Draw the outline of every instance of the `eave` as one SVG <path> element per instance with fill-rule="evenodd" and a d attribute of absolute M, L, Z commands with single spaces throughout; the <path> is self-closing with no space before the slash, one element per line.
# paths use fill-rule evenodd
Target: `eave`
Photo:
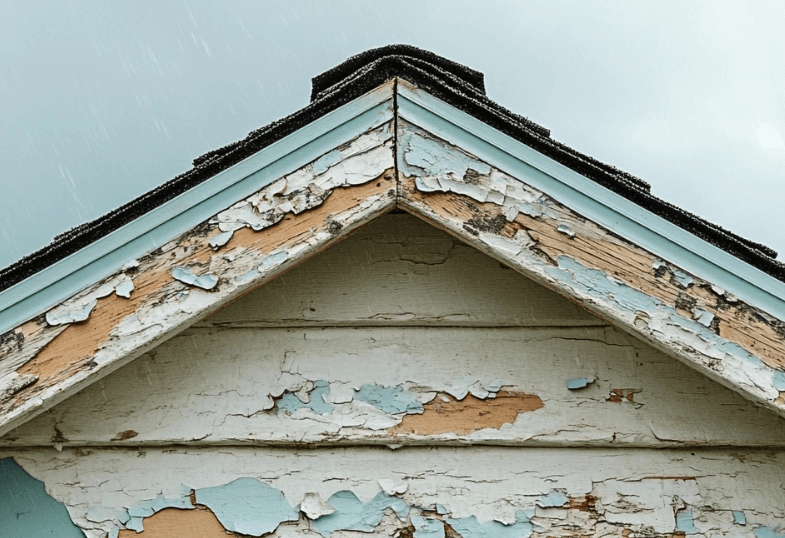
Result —
<path fill-rule="evenodd" d="M 785 416 L 785 284 L 406 81 L 397 78 L 318 119 L 55 264 L 0 293 L 0 322 L 5 331 L 0 347 L 0 435 L 106 375 L 235 298 L 277 276 L 396 206 L 441 228 L 767 408 Z M 347 177 L 348 162 L 364 167 L 369 179 L 330 185 L 323 199 L 284 212 L 283 220 L 237 229 L 230 238 L 217 239 L 233 221 L 232 205 L 253 197 L 284 206 L 288 201 L 280 196 L 281 179 L 290 174 L 301 193 L 331 169 Z M 52 311 L 81 313 L 94 299 L 95 307 L 84 320 L 52 325 L 41 314 Z M 175 276 L 170 268 L 179 267 L 196 276 L 214 275 L 214 287 Z M 619 257 L 619 270 L 598 263 L 586 249 Z M 119 295 L 117 287 L 125 277 L 135 282 L 130 298 Z M 372 152 L 352 152 L 350 144 L 367 139 Z M 416 163 L 406 156 L 414 150 L 429 155 Z M 637 266 L 627 272 L 624 259 L 634 260 Z M 125 265 L 138 258 L 138 268 Z"/>

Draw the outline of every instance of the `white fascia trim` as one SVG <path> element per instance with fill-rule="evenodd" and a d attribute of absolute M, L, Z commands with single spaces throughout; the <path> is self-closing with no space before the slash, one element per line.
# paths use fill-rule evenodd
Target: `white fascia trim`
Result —
<path fill-rule="evenodd" d="M 679 267 L 724 289 L 746 302 L 781 320 L 785 320 L 785 283 L 771 276 L 561 164 L 460 110 L 402 81 L 398 86 L 397 109 L 401 118 L 436 135 L 551 196 L 576 212 Z"/>
<path fill-rule="evenodd" d="M 392 84 L 389 83 L 330 112 L 238 163 L 201 183 L 67 257 L 51 265 L 0 293 L 0 335 L 38 315 L 90 285 L 120 269 L 122 265 L 155 249 L 282 176 L 294 171 L 345 142 L 392 119 L 394 114 Z"/>

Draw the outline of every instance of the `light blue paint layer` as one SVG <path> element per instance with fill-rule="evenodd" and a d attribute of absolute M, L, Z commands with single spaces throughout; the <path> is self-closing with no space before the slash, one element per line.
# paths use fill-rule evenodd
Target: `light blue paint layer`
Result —
<path fill-rule="evenodd" d="M 313 529 L 324 537 L 328 538 L 336 530 L 371 532 L 381 522 L 385 509 L 390 508 L 395 511 L 399 517 L 404 518 L 408 513 L 409 507 L 402 499 L 391 497 L 382 492 L 366 503 L 362 503 L 353 492 L 346 490 L 334 493 L 327 501 L 337 510 L 333 513 L 323 516 L 311 523 Z"/>
<path fill-rule="evenodd" d="M 294 394 L 290 393 L 286 393 L 278 400 L 277 405 L 279 411 L 283 410 L 291 414 L 299 409 L 306 408 L 310 409 L 316 413 L 322 415 L 331 413 L 333 408 L 332 404 L 326 402 L 324 397 L 329 393 L 329 382 L 320 380 L 314 382 L 314 389 L 309 393 L 310 397 L 309 403 L 304 403 Z"/>
<path fill-rule="evenodd" d="M 780 319 L 785 319 L 785 283 L 778 280 L 587 178 L 473 117 L 424 92 L 398 85 L 398 116 L 442 138 L 549 195 L 584 216 L 638 245 L 727 290 L 746 302 L 757 306 Z"/>
<path fill-rule="evenodd" d="M 683 272 L 676 269 L 672 269 L 673 276 L 677 282 L 681 287 L 686 288 L 690 287 L 694 282 L 690 276 Z"/>
<path fill-rule="evenodd" d="M 84 534 L 71 520 L 65 506 L 47 494 L 44 483 L 32 477 L 10 458 L 0 460 L 0 536 L 40 538 L 47 537 L 70 538 L 85 538 Z"/>
<path fill-rule="evenodd" d="M 673 308 L 646 294 L 617 281 L 609 279 L 602 271 L 586 267 L 568 256 L 561 255 L 557 257 L 557 267 L 546 267 L 546 271 L 551 277 L 576 289 L 585 294 L 602 299 L 612 297 L 618 306 L 632 313 L 639 311 L 651 312 L 657 310 L 669 317 L 670 321 L 697 335 L 702 339 L 712 344 L 718 349 L 748 362 L 753 368 L 767 370 L 773 373 L 775 383 L 785 383 L 785 375 L 771 368 L 738 344 L 726 340 L 698 322 L 684 317 Z"/>
<path fill-rule="evenodd" d="M 426 170 L 429 175 L 440 177 L 452 176 L 458 178 L 463 178 L 468 170 L 472 169 L 482 175 L 490 174 L 491 169 L 489 165 L 468 156 L 461 152 L 453 152 L 448 155 L 445 154 L 443 145 L 438 141 L 407 132 L 401 137 L 400 146 L 405 148 L 402 161 L 398 163 L 401 170 L 408 175 L 419 175 L 420 171 Z M 412 136 L 416 136 L 416 143 L 412 143 Z M 414 170 L 410 167 L 415 167 L 420 170 Z"/>
<path fill-rule="evenodd" d="M 419 414 L 423 413 L 424 409 L 422 404 L 416 400 L 416 395 L 398 386 L 385 387 L 377 384 L 364 384 L 355 395 L 354 399 L 368 403 L 389 414 L 397 414 L 401 413 L 414 414 Z"/>
<path fill-rule="evenodd" d="M 778 370 L 774 370 L 773 380 L 775 389 L 781 392 L 785 390 L 785 372 Z"/>
<path fill-rule="evenodd" d="M 474 515 L 467 518 L 453 519 L 446 520 L 452 528 L 464 538 L 527 538 L 531 535 L 533 527 L 530 521 L 530 514 L 524 511 L 518 511 L 516 514 L 516 522 L 508 526 L 496 521 L 488 521 L 484 523 L 479 523 Z"/>
<path fill-rule="evenodd" d="M 114 521 L 124 524 L 130 520 L 130 515 L 128 514 L 128 510 L 111 508 L 99 505 L 93 505 L 88 508 L 88 511 L 86 517 L 89 521 L 97 522 Z"/>
<path fill-rule="evenodd" d="M 208 273 L 198 276 L 193 273 L 189 268 L 183 267 L 174 267 L 171 272 L 173 278 L 186 284 L 198 287 L 207 290 L 213 289 L 218 284 L 218 278 L 214 275 Z"/>
<path fill-rule="evenodd" d="M 192 509 L 194 508 L 190 500 L 190 488 L 183 488 L 184 492 L 180 497 L 170 498 L 164 497 L 164 494 L 159 494 L 157 498 L 152 502 L 152 508 L 156 513 L 166 508 L 188 509 Z"/>
<path fill-rule="evenodd" d="M 337 149 L 325 154 L 315 161 L 312 168 L 312 172 L 316 175 L 324 174 L 328 169 L 339 162 L 343 158 L 344 152 Z"/>
<path fill-rule="evenodd" d="M 89 245 L 0 293 L 0 334 L 41 313 L 104 277 L 111 275 L 129 260 L 139 257 L 158 247 L 274 181 L 365 132 L 391 120 L 393 116 L 392 101 L 388 95 L 375 94 L 361 97 L 323 116 L 273 144 Z"/>
<path fill-rule="evenodd" d="M 445 531 L 443 522 L 439 520 L 426 518 L 420 515 L 412 515 L 410 518 L 412 525 L 415 527 L 414 538 L 445 538 Z"/>
<path fill-rule="evenodd" d="M 195 490 L 196 502 L 205 505 L 211 509 L 226 530 L 253 536 L 260 536 L 274 531 L 281 522 L 299 520 L 299 514 L 288 502 L 281 491 L 253 478 L 240 478 L 226 485 Z"/>
<path fill-rule="evenodd" d="M 695 526 L 694 521 L 693 514 L 692 510 L 683 510 L 676 513 L 676 530 L 683 532 L 686 534 L 694 534 L 698 533 L 698 529 Z"/>
<path fill-rule="evenodd" d="M 780 526 L 777 530 L 771 527 L 763 526 L 754 529 L 754 533 L 756 538 L 785 538 L 785 532 Z"/>
<path fill-rule="evenodd" d="M 552 490 L 551 492 L 537 500 L 536 503 L 539 506 L 545 508 L 556 508 L 564 506 L 569 500 L 567 496 L 564 492 L 556 490 Z"/>
<path fill-rule="evenodd" d="M 746 525 L 746 517 L 744 512 L 742 511 L 732 511 L 733 519 L 734 524 L 744 526 Z"/>
<path fill-rule="evenodd" d="M 209 243 L 210 247 L 216 249 L 221 247 L 228 243 L 231 239 L 233 237 L 234 231 L 227 231 L 218 234 L 210 239 L 208 243 Z"/>
<path fill-rule="evenodd" d="M 575 378 L 571 379 L 566 379 L 566 387 L 570 390 L 578 390 L 584 388 L 593 381 L 588 378 Z"/>

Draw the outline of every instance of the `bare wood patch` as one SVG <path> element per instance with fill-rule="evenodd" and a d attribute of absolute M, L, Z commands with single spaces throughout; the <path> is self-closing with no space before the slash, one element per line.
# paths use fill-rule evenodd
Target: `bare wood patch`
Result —
<path fill-rule="evenodd" d="M 129 300 L 113 294 L 101 299 L 88 319 L 84 322 L 71 324 L 17 371 L 21 375 L 38 375 L 40 381 L 34 386 L 37 392 L 73 375 L 74 371 L 90 367 L 90 359 L 97 350 L 108 341 L 112 330 L 124 319 L 141 307 L 165 300 L 184 286 L 172 278 L 170 270 L 173 265 L 204 266 L 204 259 L 209 259 L 212 251 L 208 241 L 215 233 L 187 233 L 182 242 L 174 242 L 141 262 L 138 276 L 134 281 L 136 288 Z M 385 192 L 389 184 L 379 177 L 379 181 L 339 190 L 328 197 L 321 206 L 299 215 L 289 215 L 279 223 L 261 232 L 243 228 L 235 233 L 228 247 L 242 247 L 259 253 L 260 257 L 276 249 L 283 249 L 307 240 L 315 231 L 326 229 L 329 225 L 328 218 L 331 214 L 346 211 L 372 195 Z"/>
<path fill-rule="evenodd" d="M 543 284 L 587 306 L 597 315 L 615 324 L 620 324 L 685 361 L 702 369 L 729 386 L 783 412 L 775 401 L 782 381 L 775 380 L 785 367 L 785 324 L 744 303 L 725 291 L 665 261 L 584 218 L 542 193 L 436 138 L 399 122 L 399 139 L 403 136 L 403 146 L 399 152 L 399 205 L 455 235 L 459 235 L 481 250 L 508 263 Z M 411 144 L 432 155 L 409 167 L 407 144 Z M 629 290 L 629 301 L 618 299 L 611 290 L 615 285 L 622 294 Z M 737 344 L 741 349 L 729 357 L 724 342 Z M 498 223 L 484 228 L 477 226 L 477 222 Z M 658 310 L 656 319 L 648 318 L 649 310 Z M 478 175 L 472 169 L 483 169 L 487 173 Z M 433 172 L 416 166 L 433 166 Z"/>
<path fill-rule="evenodd" d="M 406 433 L 420 435 L 427 435 L 453 432 L 460 435 L 487 428 L 499 429 L 503 424 L 512 424 L 520 413 L 531 412 L 544 407 L 544 403 L 539 396 L 525 393 L 500 391 L 495 398 L 480 399 L 468 394 L 463 400 L 458 400 L 448 395 L 442 394 L 424 406 L 424 412 L 420 414 L 405 415 L 400 424 L 389 431 L 393 433 Z"/>
<path fill-rule="evenodd" d="M 237 535 L 225 530 L 216 517 L 209 509 L 198 507 L 194 509 L 186 510 L 171 508 L 166 508 L 149 517 L 144 519 L 144 531 L 140 533 L 132 530 L 123 529 L 119 531 L 119 538 L 132 538 L 139 536 L 146 538 L 224 538 Z"/>

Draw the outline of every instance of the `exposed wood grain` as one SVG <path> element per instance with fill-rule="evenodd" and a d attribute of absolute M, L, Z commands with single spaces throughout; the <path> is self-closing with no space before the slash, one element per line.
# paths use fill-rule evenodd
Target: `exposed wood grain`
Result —
<path fill-rule="evenodd" d="M 57 328 L 57 334 L 42 348 L 38 347 L 21 366 L 12 360 L 27 352 L 24 347 L 3 360 L 0 367 L 15 366 L 18 370 L 0 371 L 10 387 L 23 386 L 0 404 L 0 435 L 34 411 L 38 412 L 122 365 L 189 324 L 245 291 L 262 284 L 340 240 L 343 236 L 392 207 L 395 193 L 392 160 L 392 143 L 389 125 L 384 125 L 334 150 L 329 158 L 330 166 L 316 169 L 314 163 L 274 182 L 244 202 L 248 208 L 244 214 L 236 215 L 238 204 L 217 215 L 215 223 L 200 225 L 139 260 L 124 276 L 131 275 L 134 288 L 129 298 L 120 297 L 109 284 L 120 275 L 112 275 L 64 304 L 95 294 L 95 308 L 85 320 Z M 215 280 L 209 292 L 190 286 L 173 277 L 172 271 L 177 266 L 196 276 L 211 275 Z M 222 231 L 224 225 L 230 226 L 233 234 L 217 251 L 209 242 Z M 252 231 L 241 219 L 260 219 L 256 206 L 265 208 L 264 219 L 273 219 Z"/>
<path fill-rule="evenodd" d="M 448 395 L 439 395 L 433 400 L 425 405 L 423 414 L 406 415 L 398 426 L 391 429 L 391 433 L 409 433 L 419 435 L 427 435 L 445 433 L 465 434 L 487 428 L 499 429 L 505 424 L 513 424 L 520 413 L 532 412 L 542 408 L 544 404 L 538 396 L 529 394 L 500 391 L 494 398 L 485 400 L 468 395 L 462 400 L 458 400 Z"/>
<path fill-rule="evenodd" d="M 192 328 L 0 439 L 3 446 L 63 445 L 260 444 L 280 445 L 365 443 L 565 445 L 686 446 L 704 445 L 785 446 L 785 421 L 643 343 L 609 327 L 521 328 L 459 328 L 417 327 L 317 328 Z M 471 412 L 498 414 L 476 432 L 475 415 L 458 413 L 447 431 L 422 435 L 407 429 L 387 433 L 404 420 L 420 420 L 416 405 L 407 412 L 378 409 L 356 391 L 367 384 L 384 388 L 391 403 L 397 390 L 398 401 L 423 402 L 427 413 L 437 392 L 462 397 L 470 391 L 479 398 Z M 533 395 L 524 402 L 488 396 L 492 388 Z M 586 378 L 590 383 L 581 390 L 567 390 L 567 379 Z M 314 409 L 302 404 L 296 394 L 322 404 Z M 544 406 L 533 411 L 527 404 L 537 397 Z M 318 382 L 328 383 L 329 388 L 316 390 Z M 123 439 L 129 430 L 137 435 Z"/>
<path fill-rule="evenodd" d="M 235 535 L 226 531 L 211 511 L 204 509 L 183 510 L 171 508 L 167 508 L 144 520 L 144 530 L 141 534 L 131 530 L 120 530 L 118 538 L 133 538 L 137 536 L 144 538 L 224 538 Z"/>
<path fill-rule="evenodd" d="M 578 215 L 551 198 L 428 133 L 399 121 L 399 139 L 403 140 L 399 153 L 399 206 L 459 237 L 539 282 L 588 307 L 598 315 L 659 347 L 664 351 L 783 415 L 785 410 L 778 398 L 785 381 L 785 324 L 735 298 L 731 294 L 642 249 Z"/>

